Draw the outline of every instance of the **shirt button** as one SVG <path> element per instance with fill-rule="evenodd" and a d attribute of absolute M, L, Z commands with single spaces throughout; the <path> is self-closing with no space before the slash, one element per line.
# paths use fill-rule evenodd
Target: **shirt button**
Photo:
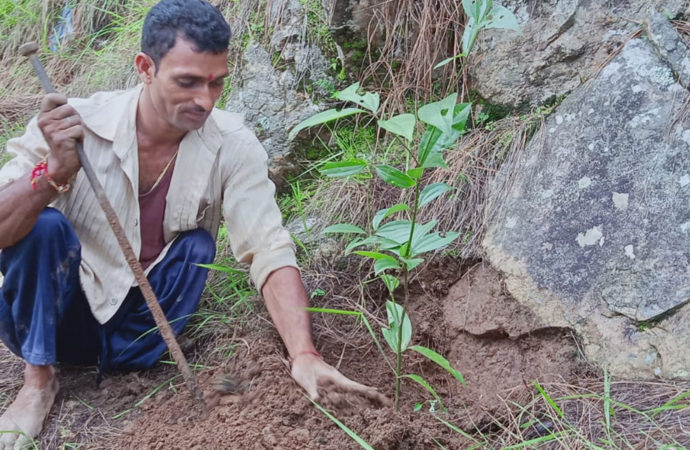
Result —
<path fill-rule="evenodd" d="M 117 299 L 113 298 L 110 299 L 110 304 L 112 305 L 116 305 L 117 303 Z"/>
<path fill-rule="evenodd" d="M 134 226 L 137 227 L 139 223 L 137 218 L 136 220 L 135 218 L 134 222 Z"/>

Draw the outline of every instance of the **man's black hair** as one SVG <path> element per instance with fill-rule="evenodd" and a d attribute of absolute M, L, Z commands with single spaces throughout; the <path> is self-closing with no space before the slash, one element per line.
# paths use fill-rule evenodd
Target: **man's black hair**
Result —
<path fill-rule="evenodd" d="M 220 53 L 228 49 L 231 35 L 230 26 L 216 7 L 203 0 L 163 0 L 151 8 L 144 21 L 141 45 L 141 51 L 151 57 L 154 61 L 157 73 L 160 61 L 175 44 L 176 39 L 180 36 L 192 42 L 197 52 L 205 52 Z"/>

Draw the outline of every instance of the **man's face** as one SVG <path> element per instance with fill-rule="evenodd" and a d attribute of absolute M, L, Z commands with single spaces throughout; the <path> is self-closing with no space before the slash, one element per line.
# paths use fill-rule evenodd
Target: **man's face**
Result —
<path fill-rule="evenodd" d="M 228 75 L 227 61 L 228 55 L 227 51 L 217 54 L 209 52 L 196 52 L 194 44 L 186 39 L 178 37 L 175 44 L 159 63 L 158 72 L 150 80 L 149 87 L 152 103 L 157 114 L 176 129 L 187 131 L 201 128 L 210 114 L 215 103 L 222 94 L 225 79 Z"/>

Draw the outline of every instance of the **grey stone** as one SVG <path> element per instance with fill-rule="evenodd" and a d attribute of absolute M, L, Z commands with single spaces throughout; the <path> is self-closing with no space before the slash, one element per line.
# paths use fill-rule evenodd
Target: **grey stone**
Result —
<path fill-rule="evenodd" d="M 318 82 L 329 79 L 328 71 L 329 65 L 318 46 L 309 42 L 307 17 L 299 0 L 278 0 L 270 3 L 269 20 L 273 30 L 270 42 L 266 48 L 255 42 L 249 44 L 244 53 L 240 81 L 233 91 L 226 108 L 231 111 L 242 113 L 246 122 L 255 132 L 270 156 L 271 173 L 279 188 L 292 167 L 290 155 L 299 142 L 290 142 L 287 138 L 290 129 L 306 118 L 321 110 L 305 91 L 303 85 L 313 85 L 315 94 L 324 93 Z"/>
<path fill-rule="evenodd" d="M 284 156 L 291 152 L 291 144 L 287 139 L 288 131 L 302 120 L 318 112 L 319 108 L 311 101 L 307 95 L 294 89 L 294 75 L 288 72 L 280 72 L 271 65 L 271 55 L 257 43 L 251 43 L 245 53 L 242 74 L 243 84 L 234 90 L 226 106 L 228 110 L 243 113 L 245 120 L 254 130 L 272 159 L 284 161 Z"/>
<path fill-rule="evenodd" d="M 616 375 L 647 378 L 657 376 L 690 378 L 690 214 L 690 120 L 684 110 L 690 93 L 673 77 L 672 54 L 688 55 L 678 35 L 666 35 L 663 39 L 633 39 L 594 79 L 567 97 L 546 122 L 514 164 L 504 165 L 494 184 L 494 208 L 483 245 L 490 262 L 507 276 L 506 285 L 516 298 L 536 312 L 546 325 L 571 327 L 581 336 L 586 357 L 608 368 Z"/>
<path fill-rule="evenodd" d="M 541 105 L 570 92 L 595 74 L 610 57 L 639 27 L 638 22 L 648 20 L 655 10 L 661 10 L 672 16 L 688 12 L 688 3 L 683 1 L 644 0 L 595 2 L 583 0 L 555 0 L 545 1 L 523 0 L 510 0 L 502 3 L 515 13 L 524 34 L 501 30 L 486 30 L 480 36 L 471 57 L 470 72 L 472 87 L 479 95 L 490 103 L 504 105 L 511 108 L 532 107 Z"/>

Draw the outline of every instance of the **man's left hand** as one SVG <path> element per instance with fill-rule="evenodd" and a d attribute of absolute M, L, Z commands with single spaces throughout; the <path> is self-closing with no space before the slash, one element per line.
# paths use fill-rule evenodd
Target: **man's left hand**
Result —
<path fill-rule="evenodd" d="M 387 406 L 391 404 L 390 400 L 373 388 L 353 381 L 341 374 L 338 370 L 326 363 L 317 355 L 309 353 L 303 353 L 296 356 L 292 362 L 291 374 L 293 378 L 300 386 L 306 390 L 312 400 L 325 399 L 332 397 L 353 394 L 358 397 L 362 397 L 378 406 Z"/>

